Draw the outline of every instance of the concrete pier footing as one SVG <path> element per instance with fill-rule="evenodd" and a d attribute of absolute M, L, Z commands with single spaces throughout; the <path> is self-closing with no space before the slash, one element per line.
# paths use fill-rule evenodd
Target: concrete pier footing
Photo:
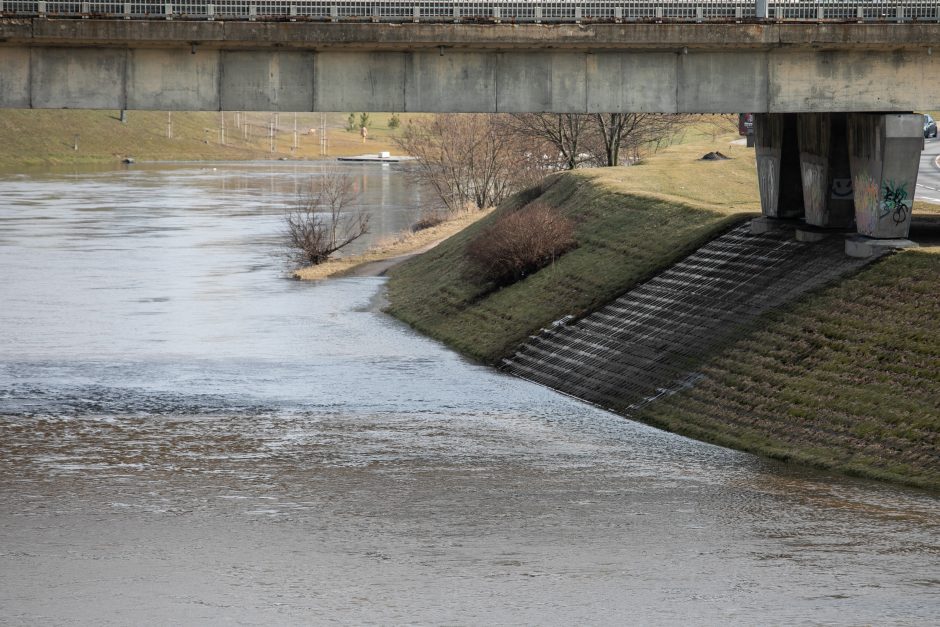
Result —
<path fill-rule="evenodd" d="M 879 239 L 872 238 L 860 235 L 853 235 L 846 238 L 845 243 L 845 252 L 847 256 L 857 258 L 868 258 L 879 256 L 887 251 L 918 247 L 918 244 L 905 238 Z"/>

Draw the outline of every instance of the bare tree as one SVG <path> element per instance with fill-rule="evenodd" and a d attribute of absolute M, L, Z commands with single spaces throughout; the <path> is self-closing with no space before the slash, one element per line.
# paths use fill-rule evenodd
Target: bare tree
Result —
<path fill-rule="evenodd" d="M 323 175 L 312 178 L 308 190 L 299 197 L 295 205 L 285 210 L 288 244 L 299 261 L 314 264 L 324 263 L 336 252 L 347 246 L 367 233 L 371 215 L 360 207 L 353 208 L 359 194 L 350 175 L 337 169 L 328 169 Z"/>
<path fill-rule="evenodd" d="M 616 166 L 621 163 L 621 152 L 627 152 L 631 161 L 637 161 L 644 150 L 657 150 L 672 138 L 678 128 L 685 120 L 687 116 L 644 113 L 605 113 L 592 115 L 591 125 L 592 129 L 591 139 L 586 144 L 599 165 Z"/>
<path fill-rule="evenodd" d="M 558 155 L 556 166 L 566 169 L 572 169 L 583 166 L 615 166 L 620 164 L 622 154 L 627 153 L 631 161 L 637 160 L 643 150 L 659 148 L 663 142 L 670 140 L 685 116 L 642 113 L 598 113 L 594 114 L 514 114 L 510 116 L 509 130 L 515 135 L 531 143 L 533 150 L 545 149 Z"/>
<path fill-rule="evenodd" d="M 524 184 L 521 175 L 530 171 L 520 163 L 522 153 L 519 143 L 505 133 L 503 116 L 488 114 L 439 114 L 409 122 L 396 143 L 404 152 L 416 158 L 418 166 L 415 171 L 416 180 L 432 189 L 443 205 L 452 212 L 472 206 L 483 208 L 496 205 Z"/>
<path fill-rule="evenodd" d="M 564 169 L 574 169 L 585 163 L 585 145 L 588 141 L 588 135 L 593 132 L 591 125 L 593 116 L 589 114 L 573 114 L 524 113 L 509 115 L 509 128 L 515 133 L 525 137 L 531 141 L 542 142 L 547 149 L 557 154 L 557 158 L 552 155 L 550 161 Z M 539 149 L 539 145 L 535 144 L 532 148 Z"/>

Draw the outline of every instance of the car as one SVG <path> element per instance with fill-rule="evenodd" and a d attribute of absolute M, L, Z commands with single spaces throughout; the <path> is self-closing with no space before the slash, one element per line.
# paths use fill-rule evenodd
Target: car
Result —
<path fill-rule="evenodd" d="M 938 129 L 936 121 L 928 114 L 924 114 L 924 137 L 927 138 L 931 137 L 936 138 L 938 135 Z"/>

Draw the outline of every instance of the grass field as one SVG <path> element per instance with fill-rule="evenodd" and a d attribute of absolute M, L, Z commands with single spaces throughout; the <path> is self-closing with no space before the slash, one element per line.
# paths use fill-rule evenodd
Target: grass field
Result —
<path fill-rule="evenodd" d="M 304 159 L 320 159 L 320 113 L 282 113 L 276 117 L 274 151 L 270 137 L 275 114 L 267 113 L 157 112 L 133 111 L 127 112 L 127 123 L 121 123 L 119 111 L 27 110 L 5 110 L 0 115 L 0 169 L 8 170 L 23 166 L 118 162 L 127 156 L 140 160 L 230 160 L 293 158 Z M 325 114 L 328 139 L 327 158 L 384 151 L 399 153 L 390 140 L 396 132 L 387 126 L 391 114 L 370 114 L 369 138 L 363 143 L 358 131 L 348 133 L 345 129 L 347 113 Z M 297 124 L 297 146 L 294 150 L 294 128 L 295 116 Z M 402 113 L 399 117 L 403 125 L 411 116 Z"/>
<path fill-rule="evenodd" d="M 861 476 L 894 480 L 940 490 L 940 253 L 940 248 L 924 248 L 890 256 L 851 278 L 768 317 L 761 326 L 707 361 L 701 370 L 703 377 L 694 387 L 646 407 L 636 418 L 699 439 L 779 458 L 834 469 Z"/>
<path fill-rule="evenodd" d="M 494 364 L 534 331 L 566 315 L 580 315 L 599 306 L 682 257 L 727 227 L 759 211 L 752 149 L 729 145 L 729 137 L 714 138 L 693 129 L 677 144 L 648 159 L 643 165 L 570 172 L 550 178 L 540 189 L 516 197 L 494 213 L 433 249 L 393 270 L 389 284 L 390 312 L 419 330 L 479 360 Z M 502 213 L 536 197 L 557 208 L 575 223 L 579 246 L 549 266 L 515 284 L 496 291 L 471 277 L 463 252 L 468 241 Z M 733 158 L 726 161 L 700 161 L 701 154 L 717 148 Z"/>

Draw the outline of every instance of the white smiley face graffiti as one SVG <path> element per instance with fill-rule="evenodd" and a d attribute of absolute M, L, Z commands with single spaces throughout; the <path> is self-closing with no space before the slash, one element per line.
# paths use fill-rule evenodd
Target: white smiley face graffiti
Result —
<path fill-rule="evenodd" d="M 831 197 L 832 199 L 837 200 L 851 199 L 853 195 L 853 187 L 851 178 L 836 178 L 832 180 Z"/>

